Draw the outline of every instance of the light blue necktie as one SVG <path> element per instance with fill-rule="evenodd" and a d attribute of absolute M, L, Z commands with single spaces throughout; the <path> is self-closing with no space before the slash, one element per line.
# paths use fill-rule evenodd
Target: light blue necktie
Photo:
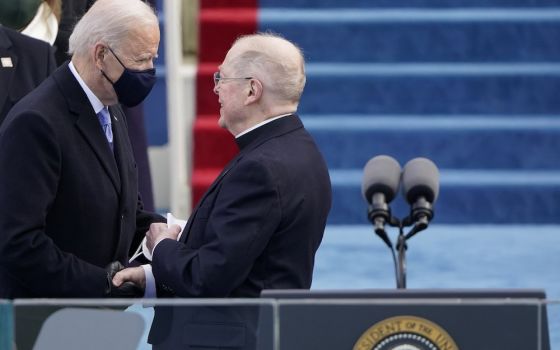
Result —
<path fill-rule="evenodd" d="M 110 115 L 108 110 L 105 106 L 97 115 L 101 124 L 103 130 L 111 148 L 112 150 L 113 148 L 113 135 L 111 125 Z"/>

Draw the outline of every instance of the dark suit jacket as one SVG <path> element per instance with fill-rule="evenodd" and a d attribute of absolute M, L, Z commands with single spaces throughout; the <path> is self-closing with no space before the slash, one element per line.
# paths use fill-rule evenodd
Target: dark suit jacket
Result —
<path fill-rule="evenodd" d="M 262 289 L 310 288 L 315 254 L 322 239 L 328 213 L 331 206 L 331 185 L 326 164 L 316 145 L 295 114 L 271 122 L 237 139 L 240 151 L 210 187 L 190 217 L 180 242 L 165 239 L 156 246 L 152 263 L 153 273 L 159 288 L 159 296 L 198 297 L 258 297 Z M 198 312 L 173 312 L 168 308 L 156 313 L 150 337 L 151 343 L 168 342 L 177 335 L 167 333 L 171 329 L 177 329 L 180 346 L 234 346 L 244 348 L 238 339 L 248 339 L 239 333 L 250 331 L 239 327 L 239 317 L 229 326 L 227 320 L 203 316 Z M 189 335 L 184 332 L 187 328 L 193 330 Z"/>
<path fill-rule="evenodd" d="M 131 249 L 135 249 L 152 221 L 166 221 L 162 217 L 144 212 L 138 199 L 136 167 L 127 135 L 125 115 L 118 106 L 110 107 L 114 138 L 114 155 L 111 150 L 87 96 L 65 63 L 35 90 L 20 101 L 10 112 L 0 128 L 0 276 L 0 298 L 45 297 L 103 297 L 107 283 L 104 267 L 115 259 L 125 264 Z"/>
<path fill-rule="evenodd" d="M 48 43 L 32 38 L 5 27 L 0 26 L 0 58 L 10 58 L 13 67 L 6 67 L 0 63 L 0 125 L 14 104 L 36 87 L 52 73 L 56 67 L 52 48 Z"/>

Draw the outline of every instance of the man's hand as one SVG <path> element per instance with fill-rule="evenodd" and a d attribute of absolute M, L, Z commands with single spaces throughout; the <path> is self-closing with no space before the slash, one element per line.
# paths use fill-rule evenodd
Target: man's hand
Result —
<path fill-rule="evenodd" d="M 164 223 L 152 223 L 148 232 L 146 232 L 147 246 L 149 250 L 153 255 L 153 250 L 156 244 L 157 243 L 162 240 L 168 238 L 176 240 L 178 236 L 181 231 L 181 227 L 178 225 L 172 225 L 169 227 Z"/>
<path fill-rule="evenodd" d="M 120 262 L 116 261 L 111 263 L 106 267 L 107 279 L 106 297 L 113 298 L 141 298 L 144 294 L 144 285 L 137 284 L 130 282 L 120 283 L 117 285 L 113 283 L 113 279 L 119 271 L 123 271 L 124 267 Z"/>
<path fill-rule="evenodd" d="M 127 284 L 132 284 L 137 286 L 142 289 L 142 293 L 145 288 L 146 281 L 144 269 L 141 266 L 137 267 L 123 269 L 116 273 L 112 279 L 112 284 L 119 288 Z"/>

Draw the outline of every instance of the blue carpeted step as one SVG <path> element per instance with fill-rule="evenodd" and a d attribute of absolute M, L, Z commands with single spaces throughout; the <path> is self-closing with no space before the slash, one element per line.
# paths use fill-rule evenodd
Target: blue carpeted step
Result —
<path fill-rule="evenodd" d="M 535 62 L 544 61 L 555 62 L 560 59 L 560 46 L 557 42 L 560 35 L 560 7 L 551 9 L 349 9 L 310 10 L 294 9 L 262 9 L 259 13 L 259 30 L 264 31 L 270 30 L 280 33 L 302 47 L 309 62 L 429 62 Z"/>
<path fill-rule="evenodd" d="M 308 77 L 306 87 L 299 110 L 303 114 L 348 113 L 371 114 L 560 114 L 560 100 L 557 95 L 560 88 L 560 64 L 433 64 L 309 64 L 307 68 Z"/>
<path fill-rule="evenodd" d="M 163 1 L 158 0 L 156 3 L 160 30 L 160 43 L 158 49 L 158 57 L 155 62 L 156 74 L 156 82 L 152 90 L 144 102 L 144 109 L 145 121 L 148 145 L 153 146 L 161 146 L 167 144 L 168 140 L 167 121 L 167 96 L 166 83 L 165 52 L 165 30 L 164 26 L 165 22 L 163 11 Z"/>
<path fill-rule="evenodd" d="M 155 0 L 155 8 L 159 11 L 163 11 L 164 7 L 164 0 Z"/>
<path fill-rule="evenodd" d="M 156 82 L 152 90 L 144 102 L 144 110 L 147 136 L 148 140 L 148 145 L 153 146 L 159 146 L 167 144 L 168 140 L 167 105 L 166 98 L 167 100 L 166 79 L 166 71 L 164 66 L 157 65 L 156 68 Z"/>
<path fill-rule="evenodd" d="M 497 169 L 560 169 L 560 159 L 558 155 L 560 148 L 560 116 L 539 117 L 533 116 L 362 116 L 341 115 L 319 116 L 310 116 L 302 114 L 304 123 L 313 136 L 326 159 L 329 167 L 336 169 L 361 168 L 373 155 L 384 154 L 391 155 L 403 164 L 410 159 L 420 156 L 430 158 L 440 167 L 462 169 L 474 168 Z"/>
<path fill-rule="evenodd" d="M 556 44 L 560 33 L 560 3 L 556 1 L 406 0 L 349 0 L 342 3 L 336 0 L 260 0 L 259 29 L 278 32 L 302 46 L 307 60 L 307 85 L 299 110 L 305 124 L 317 141 L 328 162 L 333 180 L 333 207 L 329 220 L 330 224 L 366 224 L 366 206 L 360 192 L 362 166 L 373 156 L 380 154 L 393 155 L 402 163 L 419 156 L 431 158 L 442 169 L 440 197 L 436 205 L 436 223 L 560 223 L 560 163 L 556 154 L 560 146 L 560 101 L 557 97 L 560 85 L 560 46 Z M 410 208 L 398 197 L 393 208 L 398 217 L 404 217 Z"/>
<path fill-rule="evenodd" d="M 165 44 L 166 40 L 165 29 L 165 20 L 164 15 L 162 11 L 160 11 L 156 14 L 158 15 L 160 34 L 160 41 L 158 49 L 158 57 L 155 62 L 156 65 L 161 65 L 161 66 L 165 65 Z"/>
<path fill-rule="evenodd" d="M 434 222 L 441 223 L 468 224 L 499 224 L 504 223 L 527 224 L 531 223 L 540 224 L 560 223 L 560 171 L 486 171 L 461 171 L 442 169 L 440 180 L 440 194 L 435 207 L 435 217 Z M 328 220 L 329 224 L 367 224 L 367 205 L 361 194 L 362 170 L 343 171 L 331 169 L 331 176 L 333 187 L 333 206 Z M 401 219 L 409 213 L 409 207 L 400 195 L 391 205 L 394 215 Z"/>
<path fill-rule="evenodd" d="M 343 0 L 269 0 L 258 0 L 259 8 L 280 7 L 284 7 L 289 8 L 293 7 L 300 8 L 334 8 L 339 7 L 376 8 L 417 7 L 426 8 L 439 7 L 443 8 L 452 7 L 534 7 L 555 7 L 559 5 L 557 0 L 501 0 L 497 1 L 479 0 L 403 0 L 396 1 L 394 0 Z M 206 2 L 212 0 L 202 0 Z"/>

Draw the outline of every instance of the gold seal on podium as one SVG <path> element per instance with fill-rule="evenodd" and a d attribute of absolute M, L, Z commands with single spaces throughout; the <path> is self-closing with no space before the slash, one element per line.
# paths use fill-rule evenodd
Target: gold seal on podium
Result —
<path fill-rule="evenodd" d="M 396 316 L 380 321 L 369 328 L 363 333 L 355 344 L 352 350 L 458 350 L 458 347 L 452 338 L 443 328 L 428 320 L 414 316 Z"/>

